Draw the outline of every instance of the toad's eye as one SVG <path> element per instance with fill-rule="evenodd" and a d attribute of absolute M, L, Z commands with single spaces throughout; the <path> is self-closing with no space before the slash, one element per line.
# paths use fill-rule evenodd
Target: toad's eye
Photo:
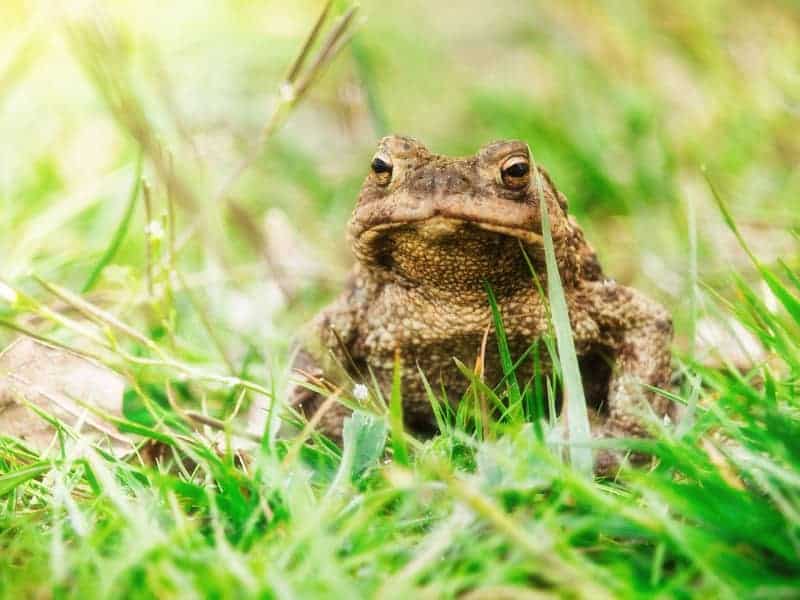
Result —
<path fill-rule="evenodd" d="M 528 185 L 530 178 L 530 166 L 527 157 L 521 156 L 511 156 L 501 165 L 501 175 L 502 183 L 507 187 L 514 189 L 519 189 Z"/>
<path fill-rule="evenodd" d="M 390 159 L 384 156 L 375 156 L 371 163 L 371 168 L 376 177 L 377 180 L 380 185 L 386 185 L 390 182 L 393 170 L 393 166 Z"/>

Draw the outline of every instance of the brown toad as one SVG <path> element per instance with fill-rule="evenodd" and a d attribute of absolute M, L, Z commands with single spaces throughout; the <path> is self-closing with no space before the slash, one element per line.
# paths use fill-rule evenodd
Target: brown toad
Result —
<path fill-rule="evenodd" d="M 411 430 L 431 430 L 435 422 L 418 368 L 438 391 L 443 383 L 451 401 L 458 402 L 469 383 L 456 367 L 454 357 L 469 365 L 474 364 L 493 321 L 484 282 L 489 283 L 497 299 L 513 356 L 518 357 L 550 330 L 548 304 L 536 280 L 545 286 L 546 278 L 539 202 L 546 201 L 558 266 L 563 284 L 596 436 L 645 435 L 640 412 L 647 402 L 660 417 L 671 413 L 671 405 L 646 386 L 664 387 L 670 374 L 671 317 L 662 306 L 605 276 L 579 225 L 567 213 L 567 202 L 544 170 L 533 164 L 527 144 L 520 141 L 498 141 L 485 146 L 474 157 L 454 158 L 433 154 L 411 137 L 390 136 L 381 140 L 349 223 L 349 238 L 357 261 L 344 292 L 314 319 L 294 363 L 298 372 L 315 381 L 326 380 L 340 386 L 359 381 L 370 384 L 372 372 L 385 394 L 390 390 L 395 357 L 401 358 L 404 415 Z M 318 419 L 321 431 L 338 439 L 347 408 L 335 403 Z M 310 418 L 324 398 L 299 384 L 293 389 L 291 403 Z M 491 386 L 503 377 L 495 343 L 485 347 L 484 377 Z M 525 360 L 518 374 L 523 383 L 530 375 L 530 360 Z"/>

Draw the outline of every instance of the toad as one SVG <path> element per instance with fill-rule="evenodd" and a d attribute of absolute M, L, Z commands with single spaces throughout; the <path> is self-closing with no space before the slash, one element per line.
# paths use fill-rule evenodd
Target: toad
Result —
<path fill-rule="evenodd" d="M 641 293 L 606 276 L 578 224 L 568 212 L 568 203 L 544 169 L 534 163 L 527 144 L 521 141 L 500 141 L 488 144 L 472 157 L 456 158 L 434 154 L 413 137 L 389 136 L 380 141 L 348 225 L 348 235 L 356 261 L 343 292 L 313 320 L 304 335 L 293 366 L 317 390 L 327 382 L 349 394 L 354 383 L 377 384 L 388 399 L 396 360 L 402 365 L 402 402 L 405 422 L 412 431 L 433 431 L 436 422 L 421 372 L 434 390 L 445 390 L 452 405 L 460 401 L 470 382 L 457 367 L 455 358 L 470 366 L 481 356 L 482 376 L 489 386 L 499 383 L 504 375 L 496 344 L 484 344 L 485 333 L 494 327 L 486 286 L 490 286 L 500 310 L 511 353 L 516 360 L 551 331 L 540 203 L 546 203 L 559 274 L 562 281 L 595 437 L 646 436 L 644 410 L 662 417 L 672 415 L 672 404 L 652 389 L 666 386 L 670 375 L 671 318 L 666 309 Z M 290 401 L 295 409 L 310 419 L 325 399 L 302 381 L 292 389 Z M 340 439 L 343 420 L 350 410 L 336 402 L 316 418 L 318 429 L 334 439 Z M 523 383 L 531 377 L 532 359 L 521 361 L 516 377 Z M 604 471 L 615 459 L 599 458 L 598 471 Z M 551 363 L 545 356 L 540 363 L 546 371 Z"/>

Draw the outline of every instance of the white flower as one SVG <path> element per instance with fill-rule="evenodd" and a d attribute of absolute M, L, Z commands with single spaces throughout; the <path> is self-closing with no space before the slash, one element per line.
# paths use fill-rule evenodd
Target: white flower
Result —
<path fill-rule="evenodd" d="M 355 385 L 354 384 L 353 393 L 354 398 L 360 402 L 364 402 L 368 398 L 369 392 L 367 386 L 361 383 L 359 383 Z"/>
<path fill-rule="evenodd" d="M 16 291 L 12 288 L 6 284 L 0 282 L 0 299 L 1 299 L 12 305 L 16 304 L 18 299 L 18 295 Z"/>
<path fill-rule="evenodd" d="M 145 231 L 148 236 L 154 239 L 163 239 L 165 232 L 163 226 L 160 221 L 154 220 L 145 226 Z"/>

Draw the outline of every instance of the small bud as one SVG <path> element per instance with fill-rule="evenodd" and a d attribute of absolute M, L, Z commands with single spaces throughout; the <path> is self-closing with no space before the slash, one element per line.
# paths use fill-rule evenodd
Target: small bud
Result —
<path fill-rule="evenodd" d="M 369 392 L 367 386 L 361 383 L 359 383 L 355 385 L 354 384 L 353 393 L 354 398 L 360 402 L 364 402 L 368 398 Z"/>

